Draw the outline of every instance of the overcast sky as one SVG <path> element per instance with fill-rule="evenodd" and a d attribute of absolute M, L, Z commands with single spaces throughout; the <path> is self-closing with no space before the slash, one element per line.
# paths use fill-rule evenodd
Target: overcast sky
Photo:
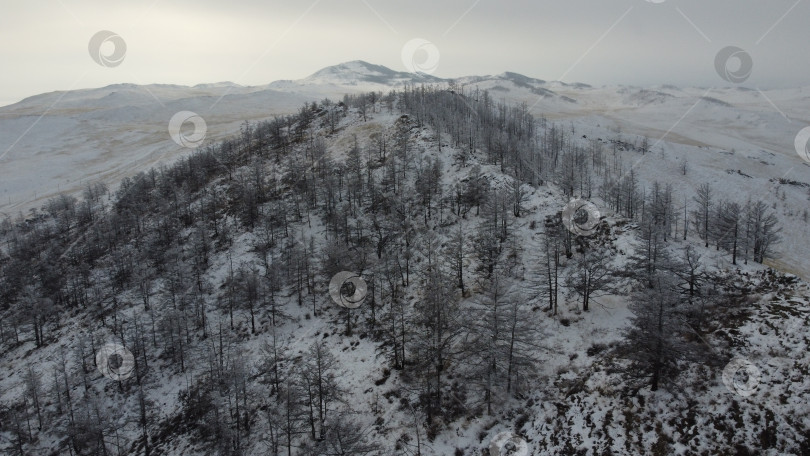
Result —
<path fill-rule="evenodd" d="M 306 0 L 281 2 L 262 0 L 165 0 L 125 1 L 28 0 L 3 3 L 0 21 L 0 106 L 48 91 L 96 87 L 122 82 L 184 84 L 230 81 L 245 85 L 258 85 L 281 79 L 298 79 L 332 64 L 359 59 L 406 71 L 402 58 L 403 45 L 416 37 L 431 42 L 440 53 L 434 75 L 442 77 L 491 74 L 513 71 L 544 79 L 602 84 L 705 86 L 731 86 L 718 75 L 713 61 L 720 50 L 733 44 L 750 54 L 754 68 L 744 86 L 766 88 L 810 85 L 810 59 L 806 51 L 810 38 L 810 0 L 560 0 L 548 1 L 456 0 L 452 1 Z M 105 67 L 94 62 L 87 49 L 92 36 L 103 29 L 117 33 L 127 45 L 124 60 L 116 67 Z M 106 42 L 103 52 L 112 52 L 113 45 Z"/>

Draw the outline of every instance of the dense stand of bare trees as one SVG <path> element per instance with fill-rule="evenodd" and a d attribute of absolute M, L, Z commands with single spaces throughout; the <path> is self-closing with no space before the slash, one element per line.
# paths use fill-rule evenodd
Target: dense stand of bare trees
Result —
<path fill-rule="evenodd" d="M 682 333 L 673 324 L 682 307 L 705 298 L 705 272 L 691 246 L 676 256 L 672 243 L 690 221 L 681 219 L 671 187 L 641 182 L 638 175 L 598 140 L 582 146 L 568 129 L 531 116 L 526 105 L 512 106 L 494 102 L 486 91 L 407 86 L 402 92 L 364 94 L 304 105 L 297 114 L 242 126 L 239 135 L 196 151 L 175 163 L 125 178 L 113 194 L 102 185 L 88 186 L 81 199 L 62 195 L 28 216 L 0 223 L 0 343 L 5 351 L 31 342 L 37 350 L 60 345 L 69 330 L 84 342 L 61 348 L 55 365 L 25 367 L 25 394 L 0 409 L 0 426 L 13 441 L 1 445 L 11 454 L 30 454 L 46 428 L 69 454 L 150 454 L 179 434 L 186 434 L 223 454 L 246 454 L 261 447 L 266 454 L 373 454 L 380 449 L 368 439 L 369 427 L 357 418 L 339 379 L 343 373 L 332 348 L 313 335 L 303 351 L 299 340 L 282 332 L 297 305 L 310 318 L 339 317 L 341 334 L 371 336 L 390 369 L 401 372 L 403 401 L 413 415 L 415 440 L 435 435 L 445 422 L 466 413 L 494 413 L 507 397 L 519 396 L 534 380 L 543 350 L 539 320 L 558 313 L 560 300 L 570 296 L 586 312 L 605 293 L 621 293 L 620 284 L 635 287 L 630 342 L 646 348 L 632 357 L 659 387 L 681 354 Z M 554 181 L 566 196 L 600 197 L 611 210 L 639 223 L 639 241 L 628 276 L 615 269 L 604 228 L 592 243 L 575 237 L 553 218 L 545 223 L 540 250 L 524 251 L 516 238 L 515 223 L 524 216 L 527 186 L 538 186 Z M 779 239 L 776 218 L 763 203 L 716 201 L 709 185 L 698 188 L 690 220 L 700 238 L 737 258 L 763 262 Z M 354 114 L 365 123 L 381 110 L 401 116 L 392 127 L 375 132 L 367 145 L 355 139 L 342 163 L 331 160 L 323 136 L 337 133 L 344 117 Z M 342 270 L 357 271 L 370 284 L 368 302 L 357 311 L 331 309 L 324 288 L 332 274 Z M 94 355 L 110 336 L 135 355 L 134 375 L 113 389 L 98 381 Z M 466 177 L 448 184 L 444 161 L 420 148 L 417 135 L 429 126 L 436 149 L 452 145 Z M 178 411 L 159 412 L 154 392 L 162 381 L 183 382 Z M 255 337 L 263 338 L 262 359 L 247 356 L 240 346 Z M 492 165 L 507 176 L 506 185 L 496 185 L 480 165 Z M 82 315 L 83 329 L 63 328 L 66 315 Z M 250 241 L 248 257 L 237 255 L 241 236 Z M 117 408 L 136 411 L 129 418 L 114 414 Z M 124 435 L 117 430 L 126 425 L 138 430 Z"/>

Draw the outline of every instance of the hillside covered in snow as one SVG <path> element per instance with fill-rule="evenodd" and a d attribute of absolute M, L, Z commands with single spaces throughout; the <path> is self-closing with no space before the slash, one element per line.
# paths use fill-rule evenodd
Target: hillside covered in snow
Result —
<path fill-rule="evenodd" d="M 372 91 L 383 94 L 409 86 L 452 87 L 454 91 L 475 97 L 475 92 L 487 91 L 492 102 L 519 105 L 525 103 L 529 113 L 578 130 L 589 138 L 615 139 L 615 144 L 603 143 L 610 148 L 640 147 L 643 136 L 660 156 L 637 164 L 648 174 L 662 172 L 653 179 L 667 180 L 687 192 L 697 181 L 718 181 L 716 191 L 739 198 L 784 195 L 782 215 L 787 221 L 786 231 L 808 234 L 804 211 L 810 186 L 810 164 L 798 157 L 793 142 L 801 126 L 810 124 L 806 88 L 761 91 L 739 87 L 724 89 L 662 87 L 599 87 L 542 80 L 508 72 L 497 75 L 443 79 L 420 73 L 404 73 L 358 60 L 328 67 L 300 80 L 277 81 L 263 86 L 246 87 L 227 82 L 194 86 L 121 84 L 101 88 L 41 94 L 0 109 L 0 215 L 15 217 L 61 193 L 80 194 L 87 185 L 102 183 L 113 189 L 123 180 L 163 162 L 168 164 L 190 152 L 167 134 L 167 126 L 177 112 L 193 112 L 205 121 L 206 129 L 200 146 L 210 145 L 238 132 L 246 121 L 254 123 L 297 113 L 302 104 Z M 810 248 L 798 235 L 790 236 L 771 265 L 783 271 L 809 278 L 805 271 L 810 270 Z M 695 174 L 685 177 L 675 170 L 684 160 Z"/>
<path fill-rule="evenodd" d="M 60 112 L 42 118 L 54 136 L 52 155 L 72 144 L 65 139 L 83 125 L 113 150 L 145 155 L 100 159 L 92 142 L 75 157 L 99 162 L 99 173 L 125 169 L 118 184 L 98 182 L 52 198 L 25 215 L 9 214 L 0 225 L 0 450 L 8 454 L 145 455 L 372 455 L 809 454 L 810 449 L 808 329 L 810 289 L 796 274 L 807 270 L 807 207 L 810 167 L 782 148 L 782 139 L 752 130 L 771 131 L 757 94 L 728 90 L 708 96 L 692 90 L 601 89 L 536 80 L 515 74 L 415 83 L 388 69 L 355 62 L 296 81 L 281 82 L 259 89 L 226 84 L 194 88 L 150 87 L 168 116 L 182 108 L 201 112 L 221 96 L 222 128 L 196 151 L 181 153 L 164 139 L 140 147 L 116 136 L 103 140 L 98 125 L 119 125 L 155 114 L 141 87 L 120 87 L 63 96 Z M 0 109 L 0 128 L 14 132 L 47 96 Z M 683 108 L 697 117 L 672 128 L 662 120 Z M 752 128 L 685 128 L 708 119 Z M 26 176 L 26 159 L 15 150 L 5 160 Z M 599 105 L 621 103 L 628 109 L 606 112 Z M 47 139 L 39 138 L 18 150 L 35 150 Z M 542 100 L 537 105 L 521 104 L 529 93 Z M 155 139 L 166 122 L 155 122 Z M 343 97 L 346 84 L 358 89 Z"/>

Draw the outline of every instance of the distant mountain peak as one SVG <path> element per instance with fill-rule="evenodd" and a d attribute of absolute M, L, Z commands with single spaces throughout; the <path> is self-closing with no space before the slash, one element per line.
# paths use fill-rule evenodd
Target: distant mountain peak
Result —
<path fill-rule="evenodd" d="M 339 85 L 348 84 L 369 83 L 395 86 L 410 82 L 444 82 L 444 79 L 422 73 L 416 73 L 397 71 L 382 65 L 372 64 L 362 60 L 353 60 L 324 68 L 303 79 L 302 82 L 311 83 L 331 83 Z"/>
<path fill-rule="evenodd" d="M 340 75 L 375 76 L 384 75 L 392 76 L 397 72 L 384 66 L 372 64 L 362 60 L 355 60 L 353 61 L 345 62 L 323 68 L 314 73 L 307 78 Z"/>

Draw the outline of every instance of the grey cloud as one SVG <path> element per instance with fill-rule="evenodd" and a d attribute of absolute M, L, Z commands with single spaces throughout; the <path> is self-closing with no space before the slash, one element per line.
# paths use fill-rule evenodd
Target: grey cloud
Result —
<path fill-rule="evenodd" d="M 412 37 L 433 41 L 442 53 L 436 75 L 446 77 L 514 71 L 540 78 L 603 84 L 727 86 L 714 70 L 714 57 L 720 49 L 734 44 L 751 54 L 755 66 L 747 85 L 765 88 L 810 85 L 810 62 L 802 50 L 810 38 L 805 19 L 810 16 L 810 3 L 791 0 L 760 1 L 756 0 L 666 0 L 659 4 L 643 0 L 498 1 L 494 0 L 438 2 L 421 0 L 398 2 L 368 0 L 280 2 L 252 1 L 234 2 L 183 0 L 157 3 L 153 6 L 74 1 L 44 13 L 34 3 L 19 3 L 9 7 L 0 21 L 0 59 L 9 70 L 0 74 L 0 100 L 10 100 L 52 90 L 99 86 L 119 82 L 192 84 L 225 80 L 255 85 L 278 79 L 295 79 L 341 61 L 360 59 L 403 70 L 399 50 Z M 128 59 L 115 71 L 88 67 L 94 63 L 86 56 L 87 41 L 96 31 L 113 29 L 128 41 Z"/>

